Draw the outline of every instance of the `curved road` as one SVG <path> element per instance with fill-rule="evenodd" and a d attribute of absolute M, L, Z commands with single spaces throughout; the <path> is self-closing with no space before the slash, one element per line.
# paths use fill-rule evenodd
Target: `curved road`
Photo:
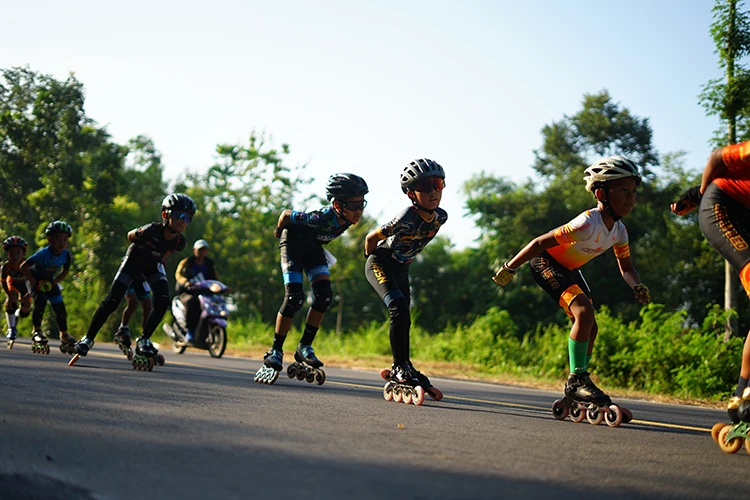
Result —
<path fill-rule="evenodd" d="M 427 399 L 422 407 L 383 401 L 379 374 L 326 367 L 328 381 L 322 386 L 288 379 L 284 374 L 271 386 L 253 383 L 252 375 L 262 362 L 243 358 L 211 359 L 205 351 L 178 356 L 163 348 L 168 363 L 149 372 L 134 371 L 113 344 L 100 343 L 72 369 L 53 340 L 50 356 L 32 354 L 29 344 L 17 343 L 11 351 L 0 346 L 0 498 L 80 499 L 179 498 L 287 498 L 314 497 L 323 499 L 580 498 L 594 495 L 614 498 L 743 498 L 747 491 L 750 456 L 743 448 L 736 456 L 723 453 L 707 434 L 713 424 L 726 418 L 722 410 L 625 400 L 617 401 L 632 410 L 635 420 L 618 428 L 555 420 L 548 409 L 558 394 L 546 391 L 434 378 L 433 382 L 447 395 L 441 403 Z"/>

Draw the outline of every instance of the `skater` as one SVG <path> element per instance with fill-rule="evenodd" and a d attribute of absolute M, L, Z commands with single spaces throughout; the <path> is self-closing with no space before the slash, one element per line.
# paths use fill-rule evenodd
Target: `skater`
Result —
<path fill-rule="evenodd" d="M 48 338 L 41 332 L 42 319 L 47 303 L 52 307 L 60 334 L 60 351 L 70 354 L 75 343 L 75 338 L 68 334 L 67 313 L 59 283 L 67 277 L 70 268 L 72 257 L 68 249 L 69 239 L 72 235 L 72 227 L 66 222 L 59 219 L 48 224 L 45 229 L 48 245 L 35 253 L 21 264 L 21 270 L 30 286 L 34 306 L 32 316 L 32 352 L 49 354 Z"/>
<path fill-rule="evenodd" d="M 564 390 L 566 397 L 579 402 L 593 403 L 601 407 L 612 405 L 611 399 L 592 382 L 588 370 L 598 329 L 590 291 L 580 270 L 585 263 L 612 247 L 623 278 L 633 291 L 636 299 L 643 304 L 650 302 L 649 290 L 641 281 L 631 259 L 627 230 L 620 219 L 631 213 L 636 201 L 636 190 L 642 179 L 635 164 L 623 156 L 613 156 L 599 160 L 584 171 L 585 188 L 597 200 L 597 207 L 584 212 L 568 223 L 534 239 L 498 270 L 493 279 L 499 286 L 505 286 L 511 281 L 519 266 L 529 260 L 532 277 L 541 288 L 564 309 L 573 322 L 568 343 L 570 373 Z"/>
<path fill-rule="evenodd" d="M 710 245 L 725 258 L 738 274 L 744 290 L 750 297 L 750 249 L 747 245 L 750 241 L 750 141 L 715 149 L 711 154 L 704 169 L 700 186 L 696 186 L 688 190 L 671 208 L 674 213 L 683 215 L 699 207 L 698 216 L 701 230 Z M 744 345 L 739 378 L 734 395 L 730 398 L 727 408 L 730 420 L 735 424 L 743 420 L 750 422 L 750 390 L 747 385 L 750 374 L 750 332 L 748 332 Z M 747 408 L 745 417 L 741 419 L 740 404 Z M 737 450 L 742 445 L 739 440 Z"/>
<path fill-rule="evenodd" d="M 126 344 L 132 336 L 129 327 L 129 322 L 140 303 L 142 311 L 142 330 L 145 329 L 148 316 L 153 308 L 153 303 L 151 290 L 147 282 L 143 278 L 135 279 L 128 288 L 125 295 L 126 305 L 122 313 L 121 319 L 121 323 L 115 334 L 114 339 L 118 346 Z"/>
<path fill-rule="evenodd" d="M 332 255 L 322 247 L 341 235 L 350 227 L 359 222 L 366 204 L 364 197 L 370 190 L 362 177 L 348 173 L 339 173 L 329 177 L 326 187 L 326 196 L 331 205 L 309 212 L 284 210 L 279 217 L 274 234 L 280 241 L 279 245 L 285 289 L 285 296 L 277 316 L 272 347 L 264 356 L 264 366 L 256 374 L 254 381 L 273 384 L 283 367 L 283 345 L 295 315 L 302 307 L 305 301 L 303 286 L 303 271 L 312 285 L 313 301 L 307 314 L 304 332 L 294 355 L 296 363 L 290 377 L 298 373 L 311 382 L 315 380 L 321 385 L 325 375 L 319 370 L 324 364 L 316 357 L 312 344 L 333 296 L 330 279 L 329 265 L 333 265 Z M 305 363 L 313 370 L 306 371 Z M 311 378 L 304 375 L 312 373 Z"/>
<path fill-rule="evenodd" d="M 175 291 L 180 294 L 180 300 L 185 307 L 186 333 L 185 339 L 188 343 L 192 343 L 194 339 L 194 334 L 192 330 L 197 324 L 200 317 L 200 310 L 199 301 L 191 287 L 191 282 L 220 279 L 215 269 L 214 261 L 207 256 L 209 248 L 208 241 L 200 239 L 193 244 L 193 255 L 184 259 L 179 263 L 175 273 Z"/>
<path fill-rule="evenodd" d="M 382 371 L 381 376 L 402 388 L 397 391 L 396 398 L 405 390 L 409 397 L 417 396 L 420 405 L 424 398 L 424 391 L 437 401 L 443 397 L 440 391 L 432 386 L 428 378 L 414 368 L 410 359 L 410 307 L 409 264 L 435 236 L 448 217 L 447 212 L 439 207 L 445 185 L 445 173 L 443 167 L 431 159 L 424 158 L 415 160 L 406 165 L 400 175 L 400 187 L 412 203 L 392 220 L 367 234 L 365 241 L 365 254 L 367 258 L 365 273 L 368 280 L 387 307 L 390 317 L 390 340 L 393 358 L 392 369 Z M 405 386 L 414 387 L 413 391 Z M 421 387 L 421 393 L 415 387 Z"/>
<path fill-rule="evenodd" d="M 156 362 L 163 365 L 163 358 L 150 340 L 151 335 L 160 322 L 169 305 L 169 289 L 164 267 L 165 260 L 170 253 L 182 251 L 187 244 L 182 233 L 188 226 L 197 210 L 196 204 L 190 197 L 184 194 L 175 193 L 169 195 L 163 200 L 161 210 L 162 222 L 156 222 L 131 230 L 126 237 L 130 243 L 125 256 L 115 276 L 108 294 L 95 312 L 85 337 L 75 344 L 76 355 L 71 361 L 71 365 L 77 361 L 79 356 L 85 356 L 93 346 L 95 337 L 107 319 L 117 308 L 130 285 L 137 279 L 143 279 L 150 284 L 153 294 L 153 308 L 147 318 L 141 336 L 136 342 L 136 355 L 132 358 L 134 368 L 151 370 Z M 117 342 L 122 351 L 131 357 L 130 348 L 131 340 L 129 336 L 122 334 Z"/>
<path fill-rule="evenodd" d="M 18 236 L 10 236 L 4 240 L 3 246 L 7 259 L 0 268 L 0 273 L 2 277 L 2 287 L 6 295 L 5 307 L 6 319 L 8 327 L 6 334 L 8 348 L 12 348 L 17 335 L 17 319 L 29 316 L 32 298 L 24 276 L 20 268 L 25 256 L 28 246 L 25 240 Z"/>

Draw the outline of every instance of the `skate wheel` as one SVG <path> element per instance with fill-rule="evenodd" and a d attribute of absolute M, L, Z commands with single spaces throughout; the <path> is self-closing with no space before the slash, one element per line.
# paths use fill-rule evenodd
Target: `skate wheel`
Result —
<path fill-rule="evenodd" d="M 750 439 L 745 439 L 744 441 L 744 445 L 747 452 L 750 453 Z"/>
<path fill-rule="evenodd" d="M 395 387 L 393 391 L 393 401 L 400 403 L 403 401 L 403 395 L 402 391 L 399 387 Z"/>
<path fill-rule="evenodd" d="M 393 400 L 393 390 L 390 384 L 391 383 L 386 383 L 383 388 L 383 396 L 386 401 L 390 401 Z"/>
<path fill-rule="evenodd" d="M 270 369 L 271 371 L 268 378 L 268 382 L 267 382 L 269 385 L 274 384 L 277 380 L 280 374 L 280 371 L 275 371 L 277 370 Z"/>
<path fill-rule="evenodd" d="M 63 353 L 67 353 L 67 349 L 66 349 L 64 344 L 62 344 L 59 346 L 59 350 Z"/>
<path fill-rule="evenodd" d="M 570 408 L 570 417 L 573 422 L 578 423 L 582 422 L 586 418 L 585 412 L 580 406 L 576 405 Z"/>
<path fill-rule="evenodd" d="M 159 365 L 160 366 L 164 366 L 165 362 L 165 359 L 163 355 L 159 354 L 158 353 L 156 360 Z"/>
<path fill-rule="evenodd" d="M 595 425 L 599 425 L 604 419 L 604 410 L 600 408 L 597 407 L 593 408 L 588 408 L 586 411 L 586 417 L 590 424 Z"/>
<path fill-rule="evenodd" d="M 569 415 L 570 411 L 568 407 L 563 404 L 562 400 L 556 400 L 552 406 L 552 413 L 555 419 L 559 420 L 563 420 Z"/>
<path fill-rule="evenodd" d="M 389 369 L 381 369 L 380 371 L 380 375 L 382 379 L 386 381 L 390 381 L 390 376 L 391 370 Z"/>
<path fill-rule="evenodd" d="M 44 346 L 44 353 L 45 355 L 49 355 L 50 351 L 50 348 L 48 344 Z"/>
<path fill-rule="evenodd" d="M 403 392 L 402 402 L 408 405 L 412 403 L 412 394 L 413 394 L 412 390 L 408 389 Z"/>
<path fill-rule="evenodd" d="M 315 382 L 317 385 L 321 385 L 325 382 L 326 378 L 325 372 L 322 370 L 317 370 L 315 374 Z"/>
<path fill-rule="evenodd" d="M 717 443 L 718 443 L 718 438 L 720 431 L 728 424 L 722 423 L 717 423 L 712 427 L 711 432 L 712 439 Z"/>
<path fill-rule="evenodd" d="M 424 403 L 425 397 L 425 389 L 420 386 L 414 387 L 414 393 L 412 396 L 412 403 L 416 406 L 420 406 Z"/>
<path fill-rule="evenodd" d="M 632 413 L 629 409 L 622 407 L 620 407 L 623 416 L 622 419 L 622 423 L 628 423 L 632 421 L 633 417 Z"/>
<path fill-rule="evenodd" d="M 623 421 L 623 414 L 620 408 L 616 405 L 611 405 L 608 410 L 600 410 L 599 414 L 603 413 L 606 424 L 610 427 L 618 427 Z"/>
<path fill-rule="evenodd" d="M 306 372 L 303 367 L 299 367 L 296 374 L 296 378 L 300 381 L 305 380 L 306 376 Z"/>
<path fill-rule="evenodd" d="M 79 359 L 80 359 L 80 355 L 79 354 L 75 354 L 71 359 L 68 364 L 68 366 L 74 366 Z"/>
<path fill-rule="evenodd" d="M 432 399 L 436 401 L 440 401 L 443 397 L 443 393 L 438 389 L 434 387 L 431 387 L 425 391 L 427 395 L 429 395 Z"/>
<path fill-rule="evenodd" d="M 147 370 L 150 372 L 151 371 L 152 371 L 156 363 L 155 359 L 153 358 L 148 358 Z"/>
<path fill-rule="evenodd" d="M 727 438 L 728 434 L 732 431 L 733 425 L 727 425 L 720 430 L 718 437 L 718 442 L 719 446 L 724 452 L 732 454 L 737 453 L 742 446 L 744 439 L 735 437 L 728 441 Z"/>
<path fill-rule="evenodd" d="M 126 356 L 128 361 L 132 361 L 134 355 L 132 349 L 129 349 L 126 354 Z"/>
<path fill-rule="evenodd" d="M 315 382 L 316 374 L 314 370 L 311 369 L 306 372 L 305 379 L 305 381 L 311 384 Z"/>
<path fill-rule="evenodd" d="M 9 340 L 7 343 L 7 347 L 8 349 L 12 349 L 14 344 L 14 340 Z"/>
<path fill-rule="evenodd" d="M 287 374 L 290 379 L 292 379 L 296 377 L 297 373 L 297 369 L 295 364 L 292 364 L 288 366 L 287 370 Z"/>

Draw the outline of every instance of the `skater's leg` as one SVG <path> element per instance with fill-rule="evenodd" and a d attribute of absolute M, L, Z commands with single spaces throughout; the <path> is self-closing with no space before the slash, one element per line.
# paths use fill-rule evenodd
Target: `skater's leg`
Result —
<path fill-rule="evenodd" d="M 41 331 L 41 327 L 43 315 L 46 308 L 47 303 L 47 299 L 46 294 L 38 291 L 34 299 L 33 304 L 34 304 L 32 316 L 32 321 L 33 331 L 37 332 Z"/>
<path fill-rule="evenodd" d="M 105 299 L 100 304 L 93 317 L 86 334 L 86 338 L 93 342 L 96 336 L 110 315 L 114 313 L 122 299 L 125 295 L 129 284 L 119 280 L 115 279 L 112 284 L 109 292 Z"/>
<path fill-rule="evenodd" d="M 153 293 L 153 309 L 148 316 L 143 329 L 142 336 L 148 340 L 161 321 L 168 308 L 170 303 L 169 298 L 169 287 L 165 276 L 161 274 L 161 278 L 151 283 L 150 282 Z"/>
<path fill-rule="evenodd" d="M 121 327 L 127 327 L 133 315 L 137 308 L 138 304 L 138 299 L 134 291 L 130 291 L 130 288 L 125 295 L 126 302 L 126 306 L 122 312 L 121 321 Z M 146 317 L 144 312 L 144 318 Z"/>
<path fill-rule="evenodd" d="M 142 317 L 142 330 L 145 329 L 148 317 L 151 313 L 153 309 L 153 301 L 150 295 L 150 297 L 140 300 Z"/>

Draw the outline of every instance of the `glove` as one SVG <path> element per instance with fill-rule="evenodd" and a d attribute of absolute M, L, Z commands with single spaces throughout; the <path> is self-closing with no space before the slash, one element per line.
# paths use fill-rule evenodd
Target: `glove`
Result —
<path fill-rule="evenodd" d="M 678 200 L 678 201 L 672 204 L 670 208 L 676 214 L 681 216 L 688 213 L 700 205 L 702 195 L 700 192 L 700 186 L 694 186 L 686 191 Z"/>
<path fill-rule="evenodd" d="M 651 302 L 651 298 L 649 290 L 647 286 L 643 283 L 639 283 L 632 288 L 634 292 L 636 300 L 642 304 L 647 304 Z"/>
<path fill-rule="evenodd" d="M 276 226 L 274 231 L 274 235 L 276 238 L 280 238 L 283 230 L 284 229 L 277 226 Z"/>
<path fill-rule="evenodd" d="M 509 268 L 507 262 L 503 264 L 500 270 L 498 270 L 493 278 L 492 278 L 495 283 L 500 286 L 504 286 L 508 284 L 513 278 L 516 272 L 516 270 Z"/>
<path fill-rule="evenodd" d="M 51 291 L 53 287 L 51 282 L 46 280 L 39 280 L 36 285 L 36 289 L 42 292 L 47 292 Z"/>

